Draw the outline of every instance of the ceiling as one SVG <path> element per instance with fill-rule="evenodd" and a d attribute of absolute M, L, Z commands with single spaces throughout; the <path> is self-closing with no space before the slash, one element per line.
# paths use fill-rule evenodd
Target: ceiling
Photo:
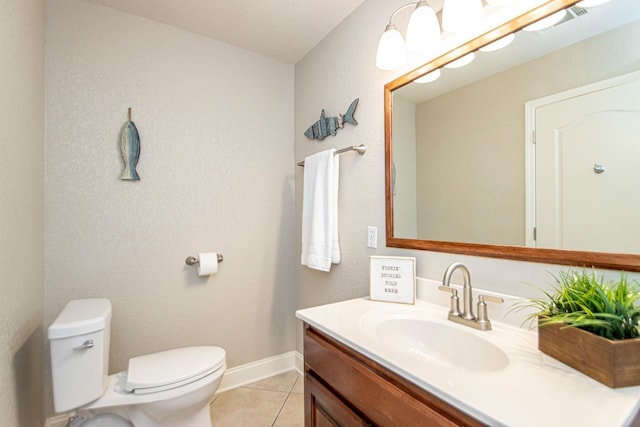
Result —
<path fill-rule="evenodd" d="M 179 28 L 241 48 L 245 49 L 292 64 L 296 63 L 312 49 L 364 0 L 268 0 L 264 1 L 242 0 L 87 0 L 93 3 L 103 5 L 121 11 Z"/>

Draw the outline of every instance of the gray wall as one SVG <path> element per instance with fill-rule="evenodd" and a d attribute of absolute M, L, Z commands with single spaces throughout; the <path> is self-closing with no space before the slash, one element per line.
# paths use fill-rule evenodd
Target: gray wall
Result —
<path fill-rule="evenodd" d="M 44 2 L 40 0 L 8 0 L 0 2 L 0 241 L 0 375 L 0 418 L 3 426 L 38 426 L 43 424 L 43 377 L 42 373 L 43 355 L 43 248 L 44 186 L 43 182 L 44 92 Z"/>
<path fill-rule="evenodd" d="M 295 349 L 294 223 L 293 66 L 157 23 L 80 0 L 49 0 L 48 5 L 46 68 L 46 274 L 45 325 L 51 323 L 69 299 L 104 296 L 112 301 L 113 311 L 110 372 L 126 369 L 129 357 L 188 345 L 219 345 L 226 349 L 229 368 Z M 118 145 L 120 129 L 126 120 L 128 107 L 133 107 L 133 119 L 141 135 L 140 182 L 118 180 L 123 168 Z M 187 256 L 214 250 L 225 256 L 217 274 L 201 279 L 184 261 Z"/>

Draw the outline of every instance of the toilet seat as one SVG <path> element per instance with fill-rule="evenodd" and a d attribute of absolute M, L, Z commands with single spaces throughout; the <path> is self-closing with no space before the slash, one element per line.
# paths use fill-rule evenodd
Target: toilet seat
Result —
<path fill-rule="evenodd" d="M 175 349 L 129 359 L 125 389 L 136 394 L 149 394 L 176 388 L 203 378 L 224 367 L 225 363 L 225 353 L 222 348 L 213 346 L 201 346 Z"/>

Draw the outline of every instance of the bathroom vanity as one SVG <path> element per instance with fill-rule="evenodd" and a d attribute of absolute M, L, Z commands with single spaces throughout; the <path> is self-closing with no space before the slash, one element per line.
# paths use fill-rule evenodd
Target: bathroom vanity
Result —
<path fill-rule="evenodd" d="M 479 331 L 447 321 L 447 307 L 418 300 L 414 306 L 373 301 L 363 298 L 300 310 L 296 314 L 304 323 L 305 391 L 305 427 L 334 425 L 345 426 L 516 426 L 529 427 L 548 426 L 615 427 L 640 426 L 640 387 L 612 389 L 537 351 L 537 333 L 493 320 L 493 331 Z"/>
<path fill-rule="evenodd" d="M 459 426 L 480 426 L 485 425 L 431 394 L 421 389 L 397 374 L 306 324 L 304 343 L 305 373 L 305 417 L 307 426 L 337 425 L 342 426 L 397 425 L 408 426 L 427 425 L 436 427 Z"/>

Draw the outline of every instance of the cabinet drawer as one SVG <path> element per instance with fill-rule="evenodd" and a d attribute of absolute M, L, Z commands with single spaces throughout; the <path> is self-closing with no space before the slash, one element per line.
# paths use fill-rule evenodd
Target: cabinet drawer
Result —
<path fill-rule="evenodd" d="M 416 386 L 360 354 L 308 326 L 305 330 L 304 347 L 305 369 L 314 373 L 352 407 L 364 414 L 373 424 L 381 426 L 426 426 L 435 427 L 480 426 L 485 425 Z"/>
<path fill-rule="evenodd" d="M 305 374 L 305 427 L 324 427 L 329 426 L 352 427 L 366 427 L 370 425 L 343 402 L 309 373 Z"/>

